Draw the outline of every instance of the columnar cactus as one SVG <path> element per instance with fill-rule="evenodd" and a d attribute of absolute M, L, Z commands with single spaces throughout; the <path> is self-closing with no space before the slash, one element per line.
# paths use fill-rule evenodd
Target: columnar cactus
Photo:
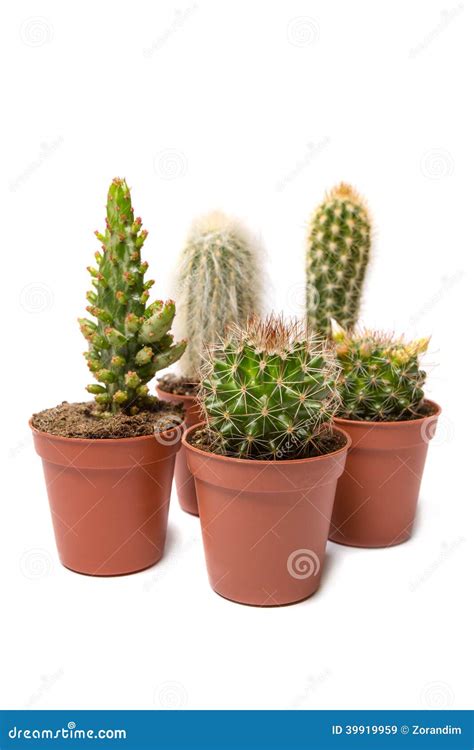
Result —
<path fill-rule="evenodd" d="M 188 346 L 179 366 L 183 374 L 190 382 L 197 382 L 206 346 L 215 343 L 224 333 L 226 326 L 235 323 L 244 325 L 249 316 L 260 311 L 260 277 L 256 250 L 243 227 L 235 220 L 219 212 L 214 212 L 196 221 L 192 227 L 180 260 L 178 284 L 178 297 L 179 309 L 177 321 L 178 327 L 188 339 Z"/>
<path fill-rule="evenodd" d="M 371 242 L 371 222 L 365 202 L 357 192 L 349 185 L 342 183 L 329 192 L 322 203 L 318 206 L 311 221 L 307 251 L 307 318 L 309 326 L 322 335 L 328 335 L 330 331 L 330 321 L 333 317 L 344 327 L 350 329 L 356 324 L 357 320 L 363 283 L 369 258 Z"/>
<path fill-rule="evenodd" d="M 341 404 L 338 416 L 355 420 L 380 421 L 395 421 L 417 417 L 424 398 L 423 388 L 427 374 L 420 368 L 419 356 L 428 349 L 429 339 L 424 338 L 407 343 L 390 335 L 366 330 L 354 333 L 346 332 L 333 320 L 332 338 L 335 344 L 336 355 L 342 370 L 339 380 L 339 389 L 341 397 Z"/>
<path fill-rule="evenodd" d="M 81 331 L 89 343 L 89 349 L 85 354 L 88 365 L 98 383 L 87 386 L 88 392 L 94 394 L 98 412 L 107 415 L 121 411 L 132 414 L 150 405 L 155 399 L 149 395 L 147 384 L 157 371 L 175 362 L 182 354 L 186 345 L 185 341 L 174 344 L 170 330 L 175 313 L 174 301 L 155 301 L 148 305 L 149 291 L 154 282 L 143 280 L 149 264 L 141 260 L 141 249 L 148 232 L 142 229 L 141 218 L 134 218 L 129 189 L 124 179 L 115 178 L 108 192 L 106 228 L 104 234 L 95 233 L 102 245 L 102 250 L 95 253 L 97 267 L 88 267 L 94 289 L 87 294 L 89 305 L 86 310 L 95 318 L 96 323 L 87 318 L 79 319 Z"/>
<path fill-rule="evenodd" d="M 335 382 L 339 368 L 327 345 L 313 334 L 308 334 L 297 321 L 287 325 L 279 318 L 271 316 L 265 320 L 251 319 L 245 328 L 234 325 L 229 329 L 225 338 L 210 350 L 200 390 L 200 399 L 213 441 L 213 450 L 231 456 L 267 459 L 303 456 L 314 453 L 322 426 L 331 421 L 338 404 Z"/>

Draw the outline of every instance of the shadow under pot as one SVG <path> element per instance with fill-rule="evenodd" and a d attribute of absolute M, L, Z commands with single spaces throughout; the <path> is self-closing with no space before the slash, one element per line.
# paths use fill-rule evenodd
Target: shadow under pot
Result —
<path fill-rule="evenodd" d="M 415 517 L 419 493 L 429 442 L 434 435 L 441 408 L 432 401 L 424 401 L 433 410 L 429 416 L 397 422 L 368 422 L 336 418 L 335 423 L 350 435 L 352 443 L 347 459 L 345 470 L 338 483 L 329 536 L 330 540 L 345 545 L 363 547 L 387 547 L 403 543 L 410 538 Z"/>
<path fill-rule="evenodd" d="M 176 457 L 174 477 L 176 489 L 180 506 L 183 511 L 198 517 L 199 513 L 193 476 L 189 470 L 184 449 L 178 452 Z M 193 396 L 175 394 L 164 390 L 157 386 L 156 391 L 160 400 L 184 407 L 185 415 L 185 423 L 186 427 L 190 427 L 196 424 L 202 420 L 202 414 L 197 399 Z"/>
<path fill-rule="evenodd" d="M 341 429 L 335 430 L 345 442 L 342 448 L 331 453 L 313 458 L 289 460 L 250 460 L 223 456 L 201 450 L 188 442 L 195 430 L 204 426 L 205 422 L 187 429 L 183 438 L 189 468 L 194 477 L 199 506 L 201 527 L 209 580 L 214 591 L 224 597 L 238 603 L 261 606 L 276 606 L 294 603 L 307 598 L 316 592 L 320 583 L 337 480 L 343 470 L 351 438 Z"/>
<path fill-rule="evenodd" d="M 30 423 L 36 450 L 42 460 L 58 553 L 62 564 L 73 571 L 94 576 L 110 576 L 134 573 L 154 565 L 163 555 L 167 530 L 169 504 L 175 457 L 180 445 L 182 425 L 155 435 L 115 439 L 81 439 L 61 437 L 36 430 Z"/>

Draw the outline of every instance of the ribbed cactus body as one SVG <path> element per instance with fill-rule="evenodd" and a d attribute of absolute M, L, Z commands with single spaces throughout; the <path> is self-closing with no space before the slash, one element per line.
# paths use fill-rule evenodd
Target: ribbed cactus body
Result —
<path fill-rule="evenodd" d="M 97 265 L 88 269 L 92 278 L 93 290 L 86 295 L 90 304 L 86 309 L 97 321 L 84 318 L 79 319 L 82 333 L 90 344 L 85 355 L 89 368 L 98 382 L 87 387 L 88 391 L 95 395 L 98 411 L 107 414 L 123 411 L 132 414 L 151 404 L 153 400 L 148 391 L 147 384 L 157 371 L 175 362 L 181 355 L 186 345 L 184 340 L 175 345 L 169 332 L 175 313 L 174 301 L 157 301 L 148 305 L 149 291 L 154 282 L 143 280 L 149 264 L 141 260 L 141 249 L 148 233 L 141 226 L 141 218 L 134 218 L 129 189 L 124 179 L 115 178 L 111 184 L 108 195 L 106 229 L 104 234 L 95 232 L 103 247 L 95 256 Z"/>
<path fill-rule="evenodd" d="M 235 326 L 231 328 L 225 340 L 212 350 L 201 386 L 200 397 L 216 447 L 227 455 L 257 458 L 289 458 L 307 453 L 321 427 L 330 420 L 337 405 L 335 386 L 337 366 L 326 346 L 313 335 L 308 336 L 299 324 L 285 325 L 281 319 L 271 317 L 264 321 L 250 320 L 245 330 Z"/>
<path fill-rule="evenodd" d="M 420 367 L 419 358 L 421 353 L 425 352 L 429 342 L 427 338 L 407 343 L 386 334 L 368 331 L 357 333 L 348 333 L 334 323 L 332 337 L 335 343 L 336 355 L 342 370 L 339 381 L 339 389 L 341 397 L 341 406 L 338 415 L 348 419 L 374 421 L 395 421 L 413 418 L 417 416 L 424 397 L 423 388 L 427 374 Z"/>
<path fill-rule="evenodd" d="M 188 346 L 180 364 L 183 373 L 190 381 L 197 381 L 206 346 L 214 344 L 224 334 L 226 326 L 233 323 L 244 324 L 249 316 L 259 311 L 260 299 L 259 268 L 255 249 L 245 231 L 236 221 L 219 212 L 215 212 L 201 219 L 194 224 L 183 251 L 180 264 L 178 281 L 179 305 L 178 326 L 188 340 Z"/>
<path fill-rule="evenodd" d="M 307 251 L 307 322 L 318 334 L 327 335 L 330 331 L 330 320 L 334 317 L 344 328 L 351 329 L 357 321 L 363 283 L 369 258 L 371 239 L 371 224 L 365 202 L 351 186 L 342 183 L 330 191 L 323 202 L 317 208 L 311 221 Z"/>

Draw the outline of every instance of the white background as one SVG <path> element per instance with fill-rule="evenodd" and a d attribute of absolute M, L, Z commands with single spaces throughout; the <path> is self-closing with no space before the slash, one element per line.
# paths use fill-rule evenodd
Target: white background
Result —
<path fill-rule="evenodd" d="M 211 0 L 64 3 L 59 0 L 23 0 L 2 9 L 0 49 L 2 53 L 2 278 L 2 496 L 0 523 L 1 617 L 1 705 L 5 708 L 468 708 L 467 665 L 469 524 L 472 489 L 463 473 L 472 460 L 470 431 L 472 338 L 467 326 L 472 304 L 472 79 L 472 4 L 435 0 L 414 3 Z M 127 176 L 136 210 L 150 233 L 145 248 L 159 297 L 170 295 L 172 270 L 190 220 L 203 211 L 219 207 L 243 218 L 259 239 L 268 276 L 267 307 L 295 314 L 303 313 L 305 236 L 308 217 L 327 189 L 344 178 L 368 197 L 377 237 L 361 315 L 364 323 L 416 336 L 431 334 L 429 393 L 445 410 L 427 462 L 416 532 L 410 543 L 390 549 L 366 551 L 329 544 L 325 575 L 319 593 L 307 602 L 283 609 L 256 609 L 233 604 L 215 595 L 207 583 L 198 520 L 180 512 L 173 493 L 167 555 L 153 570 L 125 578 L 95 579 L 70 573 L 58 564 L 39 457 L 35 456 L 26 422 L 31 413 L 64 400 L 84 400 L 89 375 L 81 354 L 85 346 L 75 320 L 84 310 L 90 262 L 97 245 L 92 230 L 103 227 L 107 187 L 113 176 Z"/>

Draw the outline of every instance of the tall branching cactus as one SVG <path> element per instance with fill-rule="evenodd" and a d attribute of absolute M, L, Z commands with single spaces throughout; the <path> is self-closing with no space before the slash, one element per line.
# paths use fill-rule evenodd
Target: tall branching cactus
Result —
<path fill-rule="evenodd" d="M 200 399 L 213 441 L 214 450 L 230 456 L 266 459 L 271 458 L 289 458 L 308 455 L 314 451 L 321 428 L 331 420 L 339 404 L 335 383 L 338 371 L 336 362 L 328 346 L 296 321 L 287 325 L 279 318 L 271 316 L 265 320 L 251 319 L 245 328 L 234 326 L 229 329 L 226 338 L 209 351 L 200 390 Z"/>
<path fill-rule="evenodd" d="M 181 257 L 178 275 L 179 304 L 178 327 L 188 339 L 188 346 L 180 364 L 183 375 L 192 382 L 197 382 L 206 346 L 214 344 L 224 333 L 226 326 L 235 323 L 244 325 L 249 316 L 260 311 L 260 276 L 256 249 L 244 228 L 235 220 L 218 211 L 197 220 L 192 227 Z"/>
<path fill-rule="evenodd" d="M 342 183 L 330 191 L 315 212 L 310 225 L 307 253 L 307 323 L 319 334 L 328 335 L 330 331 L 330 320 L 334 317 L 344 328 L 351 329 L 357 322 L 363 283 L 369 258 L 371 242 L 371 222 L 365 202 L 357 192 L 349 185 Z"/>
<path fill-rule="evenodd" d="M 420 368 L 419 357 L 428 348 L 429 338 L 423 338 L 409 343 L 388 334 L 365 330 L 353 333 L 346 332 L 333 320 L 332 335 L 338 361 L 342 368 L 339 384 L 341 403 L 339 415 L 347 419 L 374 421 L 396 421 L 417 417 L 424 398 L 423 388 L 427 373 Z"/>
<path fill-rule="evenodd" d="M 87 386 L 87 390 L 95 396 L 98 411 L 104 415 L 121 411 L 133 414 L 157 401 L 149 393 L 147 384 L 159 370 L 175 362 L 183 353 L 187 342 L 173 343 L 173 336 L 169 333 L 175 313 L 174 301 L 155 301 L 148 305 L 149 291 L 154 282 L 143 280 L 149 264 L 141 259 L 141 249 L 147 236 L 140 218 L 134 218 L 130 191 L 125 181 L 116 177 L 111 184 L 108 195 L 106 228 L 104 234 L 96 233 L 103 249 L 95 254 L 97 266 L 88 268 L 94 289 L 86 294 L 90 305 L 86 309 L 97 321 L 85 318 L 79 319 L 81 331 L 89 343 L 89 349 L 85 354 L 88 365 L 98 383 Z"/>

